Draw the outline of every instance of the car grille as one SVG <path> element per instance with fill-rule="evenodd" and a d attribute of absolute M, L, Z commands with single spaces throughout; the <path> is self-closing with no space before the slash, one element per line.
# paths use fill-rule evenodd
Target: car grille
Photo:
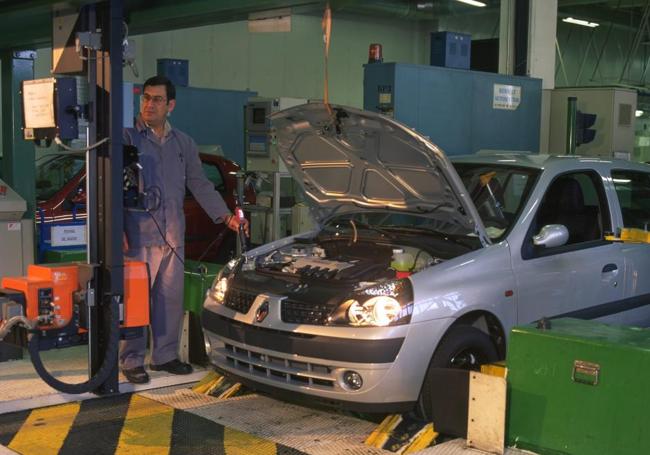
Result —
<path fill-rule="evenodd" d="M 225 306 L 241 313 L 248 313 L 254 301 L 258 294 L 243 291 L 236 289 L 231 289 L 226 292 L 225 301 Z"/>
<path fill-rule="evenodd" d="M 254 376 L 262 377 L 287 384 L 300 385 L 330 390 L 335 387 L 336 380 L 331 367 L 324 365 L 297 361 L 286 358 L 277 357 L 238 347 L 229 344 L 225 344 L 223 353 L 228 364 L 233 368 Z"/>
<path fill-rule="evenodd" d="M 303 324 L 322 325 L 326 324 L 328 318 L 332 310 L 332 308 L 326 305 L 308 304 L 292 300 L 286 299 L 282 301 L 281 308 L 281 318 L 283 322 L 290 323 Z"/>

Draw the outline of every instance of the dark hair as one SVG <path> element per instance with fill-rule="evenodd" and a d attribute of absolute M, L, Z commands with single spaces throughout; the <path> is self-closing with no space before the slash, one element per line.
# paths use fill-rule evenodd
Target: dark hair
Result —
<path fill-rule="evenodd" d="M 166 89 L 167 100 L 174 100 L 176 93 L 175 87 L 171 81 L 165 76 L 158 75 L 149 78 L 145 82 L 143 88 L 143 92 L 146 87 L 151 86 L 157 86 L 164 85 Z"/>

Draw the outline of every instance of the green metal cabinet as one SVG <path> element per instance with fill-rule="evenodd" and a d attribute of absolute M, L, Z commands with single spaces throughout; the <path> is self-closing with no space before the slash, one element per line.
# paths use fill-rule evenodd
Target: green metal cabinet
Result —
<path fill-rule="evenodd" d="M 86 249 L 75 249 L 73 250 L 45 250 L 42 263 L 58 263 L 81 262 L 86 262 Z"/>
<path fill-rule="evenodd" d="M 184 290 L 184 309 L 197 314 L 201 313 L 206 294 L 212 283 L 222 266 L 221 264 L 201 262 L 185 259 Z"/>
<path fill-rule="evenodd" d="M 533 325 L 514 328 L 511 333 L 507 362 L 508 370 L 509 404 L 507 430 L 508 445 L 530 450 L 543 454 L 617 454 L 650 454 L 650 330 L 629 327 L 611 326 L 595 322 L 565 318 L 551 321 L 551 329 L 538 329 Z"/>

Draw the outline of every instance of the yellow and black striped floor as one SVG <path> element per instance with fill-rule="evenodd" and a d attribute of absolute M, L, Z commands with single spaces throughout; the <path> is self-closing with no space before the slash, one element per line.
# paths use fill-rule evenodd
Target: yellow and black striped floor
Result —
<path fill-rule="evenodd" d="M 26 411 L 0 415 L 0 443 L 19 454 L 90 454 L 94 455 L 115 454 L 217 454 L 221 455 L 268 454 L 298 455 L 304 452 L 230 428 L 200 416 L 136 394 L 125 394 L 120 396 L 102 398 Z"/>

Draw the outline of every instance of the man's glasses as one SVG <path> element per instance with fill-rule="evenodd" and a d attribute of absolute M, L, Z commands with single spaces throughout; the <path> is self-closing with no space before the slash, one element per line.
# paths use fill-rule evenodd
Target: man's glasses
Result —
<path fill-rule="evenodd" d="M 143 102 L 150 102 L 156 105 L 160 105 L 166 102 L 166 98 L 165 98 L 161 96 L 152 96 L 146 93 L 142 95 L 142 98 Z"/>

